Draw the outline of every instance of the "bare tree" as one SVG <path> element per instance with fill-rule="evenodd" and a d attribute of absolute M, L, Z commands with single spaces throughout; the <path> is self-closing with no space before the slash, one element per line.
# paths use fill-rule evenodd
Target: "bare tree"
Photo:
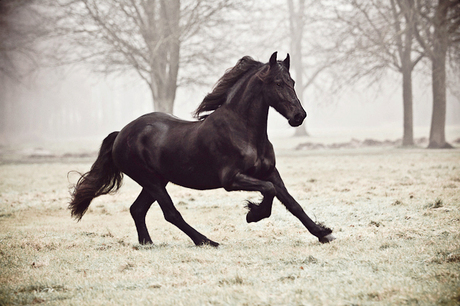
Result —
<path fill-rule="evenodd" d="M 34 0 L 1 0 L 0 3 L 0 138 L 6 137 L 7 138 L 12 130 L 13 123 L 20 122 L 25 126 L 30 120 L 21 121 L 16 118 L 15 114 L 25 110 L 18 107 L 16 99 L 12 97 L 15 93 L 24 89 L 27 83 L 25 79 L 34 71 L 39 64 L 40 53 L 36 47 L 37 41 L 42 37 L 47 35 L 46 29 L 40 27 L 43 21 L 43 17 L 38 9 Z"/>
<path fill-rule="evenodd" d="M 36 42 L 39 38 L 45 36 L 46 31 L 38 26 L 43 21 L 42 16 L 37 9 L 34 0 L 2 0 L 0 3 L 0 75 L 19 81 L 25 75 L 35 68 L 38 60 L 39 52 L 35 49 Z"/>
<path fill-rule="evenodd" d="M 394 62 L 395 66 L 402 75 L 403 103 L 403 133 L 402 146 L 414 146 L 413 131 L 413 104 L 412 81 L 412 72 L 416 64 L 421 60 L 424 55 L 424 53 L 419 52 L 419 54 L 413 61 L 412 56 L 414 51 L 413 44 L 414 37 L 413 34 L 415 25 L 414 6 L 414 0 L 391 0 L 391 7 L 396 44 L 398 57 Z"/>
<path fill-rule="evenodd" d="M 361 0 L 349 0 L 344 2 L 344 10 L 336 10 L 340 24 L 344 24 L 343 29 L 339 32 L 338 39 L 346 50 L 341 61 L 347 67 L 350 80 L 354 80 L 366 77 L 370 79 L 370 83 L 379 81 L 387 68 L 402 74 L 403 112 L 403 146 L 410 146 L 414 145 L 413 134 L 413 114 L 412 73 L 416 65 L 424 56 L 424 52 L 414 47 L 414 31 L 415 21 L 413 0 L 365 1 Z"/>
<path fill-rule="evenodd" d="M 49 2 L 49 12 L 54 16 L 56 32 L 53 55 L 65 54 L 65 57 L 53 58 L 63 63 L 74 63 L 85 62 L 90 63 L 93 70 L 105 73 L 124 73 L 132 70 L 149 85 L 155 110 L 172 113 L 179 79 L 179 69 L 182 64 L 186 65 L 203 59 L 203 54 L 208 55 L 207 62 L 212 64 L 213 54 L 198 48 L 196 36 L 209 26 L 217 26 L 225 19 L 223 10 L 232 8 L 236 3 L 228 0 L 213 1 L 209 0 L 191 1 L 169 0 L 115 0 L 111 1 L 93 0 L 61 0 Z M 183 46 L 189 44 L 188 52 L 183 52 Z M 61 14 L 56 17 L 56 12 Z"/>
<path fill-rule="evenodd" d="M 458 52 L 460 41 L 460 2 L 457 0 L 438 0 L 437 2 L 430 0 L 416 0 L 416 6 L 417 20 L 415 34 L 417 40 L 426 53 L 432 64 L 432 84 L 433 106 L 430 132 L 429 143 L 429 148 L 451 148 L 452 146 L 446 142 L 445 135 L 446 113 L 446 64 L 448 51 Z"/>

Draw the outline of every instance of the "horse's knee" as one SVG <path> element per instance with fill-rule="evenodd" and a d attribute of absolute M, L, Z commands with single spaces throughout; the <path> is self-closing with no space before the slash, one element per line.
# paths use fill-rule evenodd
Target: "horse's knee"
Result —
<path fill-rule="evenodd" d="M 266 187 L 265 185 L 261 192 L 264 196 L 265 197 L 270 198 L 274 198 L 276 195 L 276 189 L 273 183 L 269 182 L 266 182 Z"/>

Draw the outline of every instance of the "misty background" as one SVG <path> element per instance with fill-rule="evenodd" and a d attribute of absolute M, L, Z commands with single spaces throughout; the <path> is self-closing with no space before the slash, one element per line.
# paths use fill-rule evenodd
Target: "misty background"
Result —
<path fill-rule="evenodd" d="M 341 136 L 349 138 L 399 139 L 406 135 L 403 102 L 402 58 L 398 43 L 410 41 L 409 59 L 414 63 L 412 73 L 412 138 L 431 137 L 433 106 L 433 65 L 437 51 L 430 57 L 430 47 L 423 44 L 424 39 L 431 39 L 440 33 L 435 23 L 441 7 L 446 6 L 445 20 L 452 28 L 446 43 L 445 119 L 444 123 L 446 142 L 453 142 L 460 137 L 459 1 L 422 1 L 400 0 L 374 1 L 333 0 L 325 1 L 294 0 L 212 1 L 130 1 L 124 0 L 102 1 L 93 0 L 69 1 L 15 1 L 1 0 L 0 5 L 0 145 L 83 139 L 101 139 L 109 133 L 120 129 L 138 116 L 153 111 L 166 111 L 186 120 L 193 120 L 192 113 L 219 78 L 245 54 L 265 63 L 274 51 L 279 51 L 279 59 L 290 53 L 292 59 L 291 74 L 296 81 L 296 90 L 309 116 L 300 133 L 289 126 L 285 119 L 274 111 L 270 113 L 269 134 L 273 137 L 291 137 L 295 134 L 308 134 L 314 139 Z"/>

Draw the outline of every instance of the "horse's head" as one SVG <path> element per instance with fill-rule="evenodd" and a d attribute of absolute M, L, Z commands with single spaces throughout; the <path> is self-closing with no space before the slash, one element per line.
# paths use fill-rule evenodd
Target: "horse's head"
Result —
<path fill-rule="evenodd" d="M 290 125 L 295 127 L 301 125 L 307 115 L 299 100 L 294 89 L 294 82 L 289 74 L 290 60 L 289 53 L 284 61 L 277 61 L 277 52 L 274 52 L 271 57 L 268 64 L 268 71 L 265 72 L 263 77 L 264 85 L 264 98 L 267 103 L 274 108 L 287 119 Z"/>

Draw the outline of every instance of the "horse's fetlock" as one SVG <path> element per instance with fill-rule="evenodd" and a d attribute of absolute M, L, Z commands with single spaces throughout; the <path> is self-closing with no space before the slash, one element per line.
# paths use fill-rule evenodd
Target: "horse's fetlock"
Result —
<path fill-rule="evenodd" d="M 259 206 L 258 204 L 248 201 L 247 200 L 246 208 L 250 211 L 254 209 L 254 210 L 258 208 Z"/>
<path fill-rule="evenodd" d="M 328 236 L 328 235 L 332 234 L 332 229 L 331 229 L 327 227 L 323 224 L 321 223 L 317 223 L 317 225 L 318 229 L 313 233 L 316 237 L 320 238 Z"/>

